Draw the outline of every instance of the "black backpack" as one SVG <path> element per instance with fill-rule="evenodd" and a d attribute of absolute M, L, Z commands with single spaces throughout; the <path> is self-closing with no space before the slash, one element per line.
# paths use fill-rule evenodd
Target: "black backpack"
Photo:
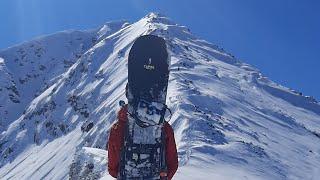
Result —
<path fill-rule="evenodd" d="M 151 126 L 142 128 L 137 124 L 132 116 L 128 115 L 128 120 L 125 127 L 124 132 L 124 143 L 122 147 L 121 154 L 118 179 L 160 179 L 160 172 L 167 172 L 166 161 L 165 147 L 166 143 L 165 140 L 166 136 L 163 129 L 160 125 L 158 130 L 156 126 Z M 150 131 L 159 131 L 151 135 Z M 156 133 L 160 133 L 159 136 L 152 136 L 157 135 Z M 140 136 L 142 135 L 150 135 L 148 136 Z M 147 137 L 147 141 L 145 137 Z"/>

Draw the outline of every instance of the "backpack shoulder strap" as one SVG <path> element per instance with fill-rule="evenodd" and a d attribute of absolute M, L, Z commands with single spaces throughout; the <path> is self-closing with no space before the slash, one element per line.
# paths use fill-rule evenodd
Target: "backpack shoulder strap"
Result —
<path fill-rule="evenodd" d="M 161 141 L 162 141 L 160 149 L 160 163 L 161 173 L 163 173 L 167 174 L 167 169 L 166 154 L 166 134 L 164 128 L 166 122 L 164 122 L 163 127 L 161 131 Z"/>

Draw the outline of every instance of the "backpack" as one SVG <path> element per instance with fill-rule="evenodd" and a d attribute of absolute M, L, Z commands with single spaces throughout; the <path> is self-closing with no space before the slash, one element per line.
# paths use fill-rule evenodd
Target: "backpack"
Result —
<path fill-rule="evenodd" d="M 129 112 L 128 119 L 124 131 L 124 138 L 120 161 L 118 179 L 160 179 L 160 172 L 167 172 L 166 162 L 165 147 L 165 133 L 163 129 L 164 122 L 163 124 L 150 126 L 146 127 L 142 127 L 137 124 L 133 116 Z"/>

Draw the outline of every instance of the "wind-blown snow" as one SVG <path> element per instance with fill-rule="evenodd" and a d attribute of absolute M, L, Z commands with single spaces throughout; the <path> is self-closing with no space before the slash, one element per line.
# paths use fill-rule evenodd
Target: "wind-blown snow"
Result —
<path fill-rule="evenodd" d="M 0 178 L 5 179 L 63 179 L 84 177 L 87 173 L 88 178 L 112 179 L 107 173 L 105 157 L 107 153 L 105 149 L 110 128 L 115 119 L 119 100 L 125 100 L 124 91 L 127 80 L 127 59 L 130 48 L 135 39 L 144 34 L 155 34 L 165 38 L 171 57 L 170 75 L 167 102 L 173 113 L 171 123 L 174 129 L 179 156 L 179 170 L 173 179 L 317 179 L 320 175 L 320 105 L 315 99 L 274 83 L 250 65 L 241 62 L 220 48 L 193 35 L 187 27 L 179 25 L 161 15 L 150 13 L 139 21 L 131 24 L 122 21 L 108 23 L 97 29 L 86 31 L 67 31 L 43 37 L 0 51 Z"/>

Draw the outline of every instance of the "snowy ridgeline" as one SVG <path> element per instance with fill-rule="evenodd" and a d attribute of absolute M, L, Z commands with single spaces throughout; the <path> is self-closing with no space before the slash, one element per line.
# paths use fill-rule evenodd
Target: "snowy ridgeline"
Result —
<path fill-rule="evenodd" d="M 0 51 L 0 179 L 111 179 L 107 171 L 106 159 L 107 153 L 105 149 L 110 128 L 115 119 L 119 100 L 125 100 L 124 91 L 127 80 L 127 58 L 131 45 L 136 38 L 145 34 L 155 34 L 165 38 L 171 57 L 171 67 L 167 103 L 173 112 L 171 123 L 174 129 L 178 149 L 180 166 L 174 179 L 318 179 L 320 172 L 320 105 L 314 98 L 305 96 L 298 92 L 274 83 L 251 66 L 241 62 L 224 50 L 193 35 L 187 27 L 176 24 L 164 16 L 152 13 L 134 23 L 121 22 L 110 22 L 96 29 L 85 31 L 67 31 L 43 37 Z"/>

